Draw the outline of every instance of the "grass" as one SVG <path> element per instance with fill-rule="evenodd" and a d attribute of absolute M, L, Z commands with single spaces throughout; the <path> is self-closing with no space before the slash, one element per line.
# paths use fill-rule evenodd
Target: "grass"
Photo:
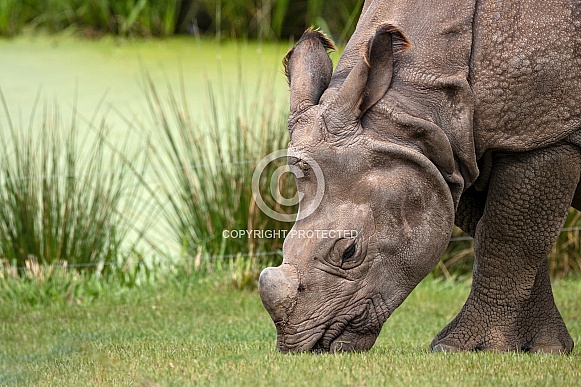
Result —
<path fill-rule="evenodd" d="M 149 217 L 157 221 L 164 218 L 182 249 L 182 261 L 162 271 L 144 264 L 139 255 L 128 254 L 119 258 L 121 240 L 112 240 L 110 258 L 87 246 L 78 257 L 58 235 L 74 236 L 73 243 L 91 242 L 91 238 L 113 230 L 115 237 L 128 234 L 117 206 L 135 199 L 131 186 L 119 190 L 107 162 L 110 157 L 102 140 L 86 147 L 95 153 L 77 154 L 85 123 L 75 120 L 65 124 L 54 110 L 40 113 L 41 137 L 27 136 L 32 125 L 11 124 L 4 140 L 5 152 L 0 158 L 4 182 L 9 184 L 0 204 L 15 203 L 16 212 L 9 214 L 10 206 L 0 207 L 6 221 L 0 236 L 9 236 L 16 230 L 37 230 L 20 234 L 36 243 L 29 252 L 21 250 L 20 238 L 13 238 L 18 263 L 0 270 L 0 384 L 55 385 L 163 384 L 254 385 L 278 384 L 313 385 L 470 384 L 575 384 L 581 377 L 579 348 L 568 357 L 519 354 L 432 354 L 426 349 L 433 335 L 457 314 L 469 291 L 468 283 L 424 281 L 388 322 L 373 351 L 364 354 L 314 356 L 309 354 L 285 356 L 274 352 L 274 327 L 254 290 L 256 273 L 267 262 L 257 260 L 257 253 L 280 249 L 281 240 L 225 240 L 220 236 L 223 229 L 285 229 L 291 225 L 273 223 L 254 207 L 249 183 L 254 165 L 234 162 L 257 160 L 272 150 L 284 148 L 286 140 L 285 113 L 262 94 L 226 87 L 210 86 L 207 128 L 196 119 L 182 91 L 170 88 L 166 93 L 149 83 L 149 113 L 159 131 L 147 150 L 151 156 L 151 169 L 158 172 L 157 185 L 148 188 L 155 193 L 163 211 Z M 555 282 L 556 299 L 575 341 L 581 343 L 581 318 L 578 298 L 581 293 L 581 281 L 573 278 Z M 579 269 L 579 231 L 563 234 L 555 251 L 551 270 L 559 276 Z M 450 257 L 443 264 L 450 278 L 469 271 L 470 241 L 451 244 Z M 69 267 L 90 257 L 89 263 L 117 259 L 118 265 L 105 265 L 101 271 L 82 273 Z M 91 217 L 99 209 L 112 209 L 110 223 Z M 571 211 L 567 226 L 580 225 L 580 214 Z M 91 204 L 94 198 L 104 198 L 107 192 L 119 192 L 100 204 Z M 97 126 L 97 139 L 108 139 L 104 126 Z M 87 209 L 87 214 L 69 212 L 73 201 L 78 212 Z M 231 253 L 234 257 L 222 259 L 209 256 Z M 92 176 L 87 180 L 72 180 L 70 176 Z M 17 215 L 22 221 L 22 227 L 14 227 Z M 65 176 L 61 179 L 46 179 L 41 176 Z M 66 129 L 62 137 L 55 130 L 59 127 Z M 142 212 L 137 202 L 132 212 Z M 69 227 L 82 224 L 80 231 Z M 52 261 L 52 267 L 38 264 Z M 18 273 L 15 266 L 27 267 Z"/>
<path fill-rule="evenodd" d="M 581 376 L 579 348 L 569 356 L 534 355 L 521 353 L 499 354 L 475 353 L 453 354 L 431 354 L 427 348 L 431 339 L 459 310 L 469 291 L 469 284 L 424 280 L 387 322 L 374 348 L 369 353 L 334 355 L 281 355 L 274 350 L 275 329 L 256 292 L 238 291 L 224 285 L 224 277 L 192 275 L 188 283 L 169 281 L 163 286 L 145 286 L 139 289 L 106 291 L 101 298 L 89 303 L 65 307 L 59 303 L 32 306 L 8 302 L 0 303 L 1 334 L 0 363 L 0 384 L 57 385 L 187 385 L 191 384 L 218 385 L 456 385 L 575 385 Z M 581 343 L 581 311 L 578 306 L 578 296 L 581 292 L 581 280 L 568 279 L 556 282 L 554 288 L 556 299 L 574 340 Z"/>

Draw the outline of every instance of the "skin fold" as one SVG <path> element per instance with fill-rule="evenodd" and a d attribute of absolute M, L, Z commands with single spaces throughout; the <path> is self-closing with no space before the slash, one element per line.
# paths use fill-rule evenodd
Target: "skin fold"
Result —
<path fill-rule="evenodd" d="M 324 177 L 324 197 L 313 213 L 297 221 L 284 244 L 282 266 L 264 269 L 259 280 L 259 293 L 277 328 L 277 348 L 281 351 L 363 351 L 372 348 L 384 322 L 440 260 L 455 223 L 474 237 L 475 261 L 472 290 L 459 315 L 435 337 L 430 346 L 435 351 L 489 350 L 569 353 L 574 345 L 554 301 L 548 273 L 547 257 L 571 206 L 581 209 L 581 4 L 580 0 L 518 1 L 399 1 L 366 1 L 355 32 L 334 70 L 327 53 L 334 44 L 319 31 L 308 30 L 283 60 L 290 87 L 289 162 L 304 172 L 297 180 L 298 191 L 304 194 L 299 210 L 309 207 L 321 183 L 309 163 L 316 162 Z M 337 237 L 306 237 L 299 230 L 357 230 L 356 235 Z"/>

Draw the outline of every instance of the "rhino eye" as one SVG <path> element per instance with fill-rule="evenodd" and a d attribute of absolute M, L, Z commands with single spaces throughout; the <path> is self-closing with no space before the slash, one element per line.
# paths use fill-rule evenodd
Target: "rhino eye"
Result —
<path fill-rule="evenodd" d="M 342 260 L 344 263 L 347 259 L 348 260 L 353 257 L 356 251 L 356 242 L 353 242 L 344 252 L 342 256 Z"/>
<path fill-rule="evenodd" d="M 301 170 L 306 171 L 310 168 L 309 164 L 306 162 L 302 160 L 299 160 L 297 164 Z"/>
<path fill-rule="evenodd" d="M 362 260 L 356 258 L 359 256 L 364 257 L 358 254 L 359 247 L 356 240 L 353 238 L 340 238 L 335 243 L 328 256 L 327 262 L 336 267 L 338 267 L 344 270 L 349 270 L 361 264 Z"/>

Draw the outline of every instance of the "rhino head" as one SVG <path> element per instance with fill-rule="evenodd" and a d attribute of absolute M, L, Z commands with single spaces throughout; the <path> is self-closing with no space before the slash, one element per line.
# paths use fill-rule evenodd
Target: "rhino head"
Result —
<path fill-rule="evenodd" d="M 368 350 L 373 346 L 384 322 L 423 278 L 433 269 L 447 245 L 454 222 L 454 203 L 444 175 L 455 168 L 448 140 L 434 125 L 405 112 L 405 97 L 390 89 L 398 77 L 398 59 L 411 45 L 401 31 L 389 24 L 380 27 L 361 50 L 361 55 L 348 72 L 334 74 L 327 50 L 334 46 L 321 32 L 308 30 L 286 56 L 284 62 L 290 87 L 289 162 L 302 170 L 297 180 L 298 191 L 303 194 L 298 219 L 284 242 L 282 265 L 264 269 L 259 280 L 260 296 L 277 329 L 277 347 L 281 352 L 298 351 L 327 352 Z M 302 217 L 301 212 L 315 198 L 320 179 L 314 171 L 314 162 L 324 178 L 324 192 L 321 202 L 309 216 Z"/>

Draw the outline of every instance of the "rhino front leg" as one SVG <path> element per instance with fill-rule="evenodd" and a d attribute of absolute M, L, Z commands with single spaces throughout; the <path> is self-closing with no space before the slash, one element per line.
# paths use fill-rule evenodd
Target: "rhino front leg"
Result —
<path fill-rule="evenodd" d="M 430 347 L 435 351 L 451 351 L 484 350 L 503 351 L 520 350 L 524 351 L 570 353 L 573 343 L 554 301 L 548 271 L 547 256 L 557 237 L 573 198 L 581 172 L 581 153 L 578 147 L 563 144 L 552 147 L 521 154 L 500 155 L 495 161 L 484 212 L 476 228 L 475 237 L 475 262 L 471 292 L 464 306 L 456 318 L 435 337 Z"/>

